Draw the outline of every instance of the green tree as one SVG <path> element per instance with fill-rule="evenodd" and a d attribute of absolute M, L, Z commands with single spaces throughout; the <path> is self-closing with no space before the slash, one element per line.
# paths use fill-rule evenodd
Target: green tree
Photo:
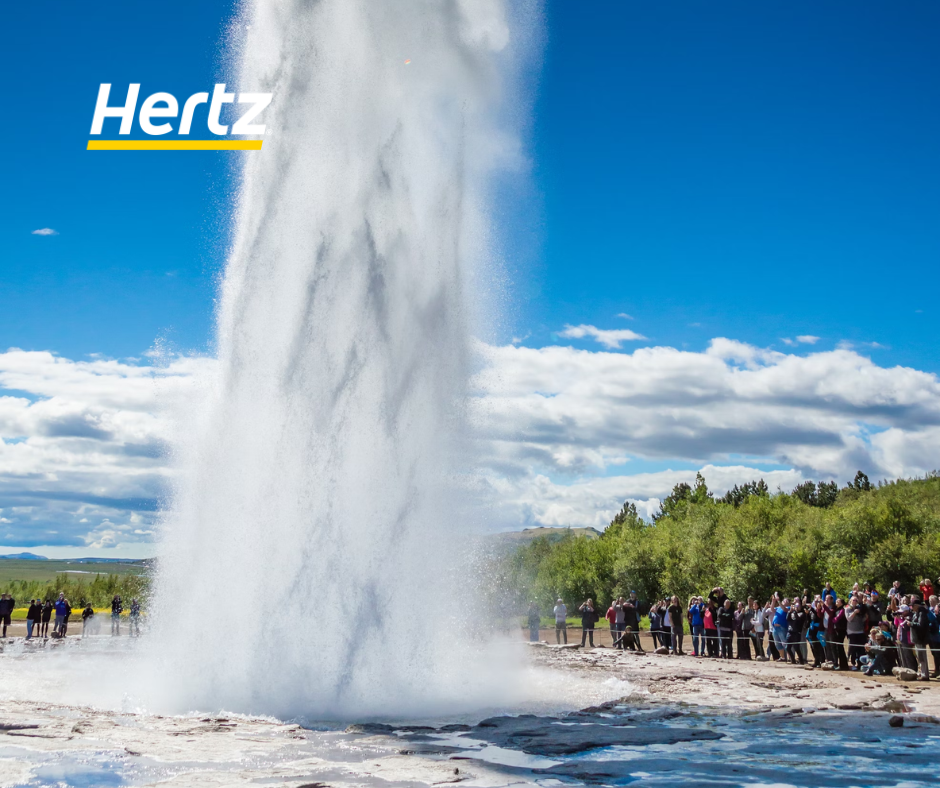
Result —
<path fill-rule="evenodd" d="M 520 601 L 533 592 L 545 606 L 561 595 L 570 606 L 590 596 L 604 606 L 615 596 L 635 591 L 646 602 L 674 593 L 684 600 L 691 593 L 704 593 L 720 583 L 738 600 L 751 595 L 764 599 L 776 590 L 788 595 L 819 587 L 827 579 L 843 594 L 855 582 L 873 582 L 884 590 L 896 579 L 910 588 L 925 576 L 936 577 L 940 571 L 940 476 L 932 473 L 923 479 L 897 481 L 873 486 L 860 471 L 853 483 L 840 490 L 834 482 L 807 483 L 791 493 L 770 494 L 763 480 L 736 487 L 716 501 L 699 475 L 694 486 L 678 483 L 649 523 L 639 516 L 635 506 L 627 501 L 600 538 L 569 537 L 555 543 L 537 539 L 506 559 L 502 577 L 517 587 Z"/>

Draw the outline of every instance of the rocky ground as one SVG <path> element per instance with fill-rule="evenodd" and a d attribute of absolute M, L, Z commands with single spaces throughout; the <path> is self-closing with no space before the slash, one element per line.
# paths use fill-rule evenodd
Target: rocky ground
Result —
<path fill-rule="evenodd" d="M 940 681 L 922 682 L 900 681 L 893 677 L 866 677 L 860 672 L 827 671 L 785 663 L 712 659 L 615 650 L 611 648 L 584 649 L 533 645 L 531 649 L 533 662 L 546 667 L 588 675 L 603 675 L 631 682 L 636 692 L 658 702 L 680 702 L 706 706 L 751 710 L 769 707 L 799 713 L 833 710 L 850 711 L 887 711 L 912 717 L 934 717 L 940 723 Z"/>
<path fill-rule="evenodd" d="M 158 785 L 170 788 L 226 788 L 272 784 L 294 788 L 324 788 L 328 785 L 358 786 L 429 785 L 467 781 L 484 788 L 506 785 L 506 776 L 483 765 L 426 759 L 405 748 L 397 736 L 315 731 L 277 721 L 233 716 L 181 717 L 123 714 L 89 708 L 0 700 L 0 787 L 47 785 L 88 786 L 115 785 Z"/>
<path fill-rule="evenodd" d="M 570 783 L 616 785 L 642 780 L 653 786 L 687 780 L 704 785 L 720 784 L 733 771 L 764 782 L 804 786 L 841 785 L 836 776 L 848 770 L 845 785 L 879 785 L 901 765 L 917 784 L 937 783 L 932 742 L 940 733 L 940 683 L 916 684 L 772 663 L 725 661 L 592 649 L 542 646 L 523 646 L 534 671 L 549 678 L 548 686 L 585 688 L 584 709 L 571 713 L 495 717 L 423 726 L 367 723 L 319 731 L 276 720 L 227 715 L 159 716 L 8 697 L 4 682 L 24 674 L 0 670 L 0 788 L 43 786 L 159 785 L 174 788 L 207 788 L 272 784 L 301 788 L 429 786 L 456 783 L 483 788 L 537 784 L 549 779 Z M 781 735 L 799 757 L 792 765 L 781 759 Z M 598 687 L 608 687 L 610 700 L 598 703 Z M 862 772 L 872 780 L 858 781 Z"/>

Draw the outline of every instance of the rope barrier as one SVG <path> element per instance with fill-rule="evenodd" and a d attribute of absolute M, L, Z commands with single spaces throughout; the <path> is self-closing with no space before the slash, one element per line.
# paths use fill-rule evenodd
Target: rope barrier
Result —
<path fill-rule="evenodd" d="M 667 637 L 671 640 L 675 636 L 671 630 L 625 630 L 620 636 L 615 638 L 617 631 L 612 629 L 607 630 L 603 629 L 586 628 L 566 625 L 563 631 L 581 631 L 602 633 L 606 631 L 610 634 L 615 647 L 630 636 L 637 639 L 641 635 L 648 635 L 655 639 Z M 699 638 L 704 642 L 711 640 L 719 642 L 724 639 L 745 638 L 756 639 L 757 634 L 761 636 L 760 641 L 763 646 L 763 634 L 769 635 L 768 644 L 772 641 L 779 652 L 780 649 L 772 631 L 750 632 L 740 632 L 736 630 L 717 630 L 729 634 L 696 634 L 683 631 L 682 637 Z M 805 644 L 813 644 L 835 646 L 864 648 L 867 644 L 867 633 L 857 633 L 866 635 L 866 643 L 854 644 L 846 638 L 841 641 L 833 641 L 825 639 L 811 638 L 807 632 L 797 641 L 786 640 L 782 643 L 784 650 L 789 646 L 801 646 Z M 882 649 L 903 648 L 917 649 L 915 645 L 894 641 L 881 647 Z M 940 650 L 940 643 L 932 643 L 922 647 L 931 650 Z M 706 632 L 715 632 L 716 630 L 706 630 Z M 556 627 L 556 632 L 562 630 Z"/>

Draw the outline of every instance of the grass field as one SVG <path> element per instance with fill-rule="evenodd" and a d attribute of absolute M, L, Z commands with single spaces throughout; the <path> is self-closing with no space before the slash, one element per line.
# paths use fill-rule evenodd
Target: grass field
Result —
<path fill-rule="evenodd" d="M 67 574 L 77 578 L 81 577 L 91 580 L 95 574 L 130 575 L 143 574 L 147 568 L 143 563 L 126 564 L 122 563 L 76 563 L 65 560 L 0 559 L 0 587 L 12 581 L 24 581 L 53 582 L 59 574 Z"/>
<path fill-rule="evenodd" d="M 15 599 L 15 608 L 25 610 L 31 598 L 54 600 L 61 591 L 74 607 L 91 602 L 96 608 L 109 605 L 114 595 L 119 595 L 127 601 L 133 598 L 144 599 L 148 596 L 150 584 L 150 569 L 148 562 L 118 563 L 109 562 L 89 563 L 60 560 L 0 559 L 0 592 L 8 593 Z"/>

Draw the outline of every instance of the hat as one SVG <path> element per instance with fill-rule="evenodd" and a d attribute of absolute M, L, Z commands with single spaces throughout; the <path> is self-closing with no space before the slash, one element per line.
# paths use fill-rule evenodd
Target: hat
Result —
<path fill-rule="evenodd" d="M 905 612 L 910 612 L 911 609 L 910 606 L 905 604 L 900 606 L 900 612 L 904 613 Z"/>

